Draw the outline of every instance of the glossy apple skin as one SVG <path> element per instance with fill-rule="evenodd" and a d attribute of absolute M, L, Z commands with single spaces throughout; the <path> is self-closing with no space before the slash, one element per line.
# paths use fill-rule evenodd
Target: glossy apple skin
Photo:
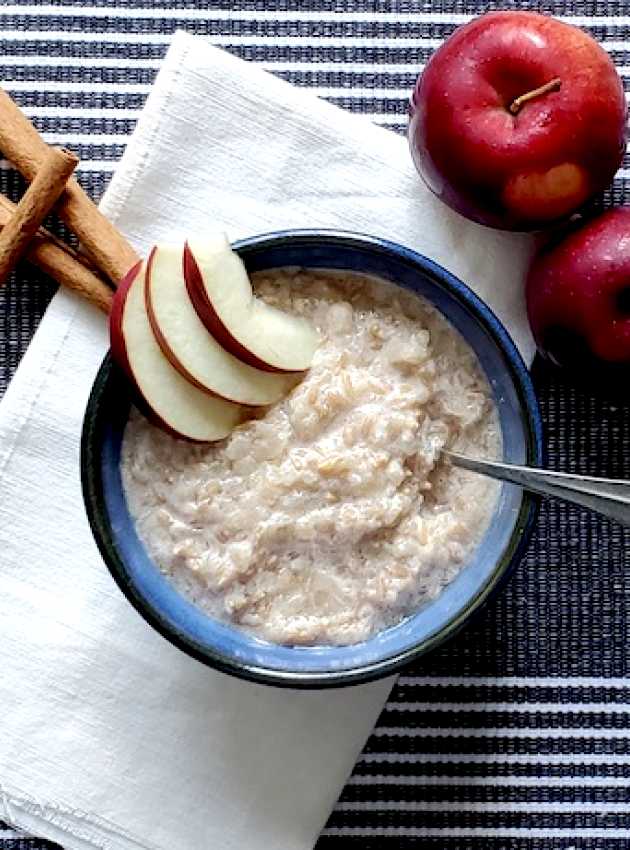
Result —
<path fill-rule="evenodd" d="M 410 104 L 409 142 L 416 167 L 429 188 L 453 209 L 482 224 L 508 230 L 536 230 L 567 217 L 610 183 L 623 158 L 626 140 L 626 105 L 622 83 L 607 53 L 584 31 L 537 12 L 491 12 L 459 28 L 434 54 L 417 82 Z M 555 79 L 560 79 L 560 88 L 525 103 L 515 117 L 508 109 L 514 99 Z"/>
<path fill-rule="evenodd" d="M 539 352 L 547 359 L 588 379 L 595 378 L 605 382 L 625 374 L 624 386 L 630 373 L 630 207 L 620 207 L 601 214 L 554 245 L 542 250 L 532 264 L 526 284 L 527 312 Z"/>

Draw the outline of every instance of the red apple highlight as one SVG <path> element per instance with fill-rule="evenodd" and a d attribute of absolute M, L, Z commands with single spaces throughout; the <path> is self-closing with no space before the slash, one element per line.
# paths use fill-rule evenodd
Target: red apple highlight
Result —
<path fill-rule="evenodd" d="M 526 292 L 528 316 L 537 345 L 542 355 L 558 365 L 583 373 L 590 373 L 604 380 L 616 367 L 627 369 L 630 365 L 630 207 L 621 207 L 602 214 L 554 245 L 542 251 L 534 261 L 528 276 Z"/>
<path fill-rule="evenodd" d="M 175 370 L 164 356 L 153 335 L 145 308 L 145 268 L 139 263 L 124 276 L 115 294 L 110 315 L 110 332 L 112 356 L 129 377 L 151 419 L 173 436 L 197 442 L 209 442 L 225 438 L 242 419 L 242 411 L 238 406 L 211 396 L 192 385 Z"/>
<path fill-rule="evenodd" d="M 415 166 L 431 190 L 453 209 L 482 224 L 513 230 L 534 230 L 566 217 L 609 184 L 622 161 L 626 140 L 626 106 L 622 82 L 606 52 L 586 32 L 550 17 L 532 12 L 491 12 L 460 28 L 435 52 L 417 82 L 410 107 L 409 139 Z"/>

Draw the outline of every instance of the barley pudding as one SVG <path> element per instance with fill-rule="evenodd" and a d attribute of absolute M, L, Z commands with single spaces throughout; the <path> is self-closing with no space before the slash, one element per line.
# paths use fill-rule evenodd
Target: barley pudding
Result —
<path fill-rule="evenodd" d="M 253 274 L 255 293 L 273 305 L 309 318 L 318 328 L 322 340 L 309 371 L 286 398 L 270 408 L 260 409 L 225 440 L 211 445 L 197 445 L 173 439 L 133 411 L 125 432 L 122 451 L 122 474 L 127 500 L 139 534 L 154 561 L 185 595 L 215 618 L 236 625 L 262 639 L 286 645 L 351 644 L 366 639 L 418 610 L 452 581 L 483 536 L 496 506 L 498 484 L 446 464 L 441 453 L 445 447 L 483 457 L 498 457 L 502 448 L 498 415 L 488 383 L 471 348 L 441 314 L 424 299 L 387 282 L 352 273 L 282 269 Z"/>

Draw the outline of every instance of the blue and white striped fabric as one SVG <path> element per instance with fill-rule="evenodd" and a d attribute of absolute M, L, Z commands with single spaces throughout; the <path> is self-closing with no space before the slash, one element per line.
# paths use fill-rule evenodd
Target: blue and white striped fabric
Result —
<path fill-rule="evenodd" d="M 319 845 L 323 848 L 425 848 L 429 850 L 618 850 L 630 847 L 630 562 L 629 533 L 576 509 L 547 504 L 528 555 L 505 593 L 460 637 L 403 675 L 335 810 Z M 422 64 L 455 26 L 495 4 L 470 0 L 249 0 L 109 0 L 11 4 L 0 0 L 0 80 L 51 142 L 72 146 L 81 156 L 80 181 L 98 199 L 123 150 L 173 32 L 184 28 L 348 109 L 361 112 L 394 131 L 404 132 L 407 97 Z M 550 465 L 565 469 L 630 478 L 630 404 L 589 396 L 538 369 L 536 377 L 546 420 Z M 5 387 L 52 292 L 51 284 L 23 268 L 0 296 L 0 393 Z M 630 0 L 551 0 L 535 3 L 505 1 L 501 6 L 545 10 L 589 29 L 609 50 L 625 80 L 630 79 Z M 42 850 L 52 844 L 18 836 L 0 824 L 0 850 Z M 604 202 L 623 201 L 630 186 L 627 162 Z M 0 189 L 18 195 L 21 181 L 3 163 Z"/>

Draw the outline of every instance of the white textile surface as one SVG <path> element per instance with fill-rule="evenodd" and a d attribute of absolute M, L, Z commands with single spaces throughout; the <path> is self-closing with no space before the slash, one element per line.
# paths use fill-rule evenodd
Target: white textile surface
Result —
<path fill-rule="evenodd" d="M 79 441 L 83 413 L 93 378 L 108 345 L 104 318 L 63 291 L 54 299 L 0 407 L 0 818 L 76 850 L 80 848 L 179 850 L 308 850 L 313 844 L 387 697 L 392 680 L 333 692 L 293 693 L 244 683 L 212 671 L 185 656 L 151 630 L 124 599 L 99 557 L 83 512 L 79 478 Z M 534 351 L 524 315 L 521 284 L 531 248 L 529 239 L 482 229 L 449 212 L 426 191 L 414 171 L 403 139 L 334 108 L 193 37 L 177 33 L 102 207 L 143 253 L 155 241 L 223 227 L 231 238 L 288 227 L 336 227 L 390 238 L 427 254 L 470 284 L 500 314 L 529 362 Z"/>

